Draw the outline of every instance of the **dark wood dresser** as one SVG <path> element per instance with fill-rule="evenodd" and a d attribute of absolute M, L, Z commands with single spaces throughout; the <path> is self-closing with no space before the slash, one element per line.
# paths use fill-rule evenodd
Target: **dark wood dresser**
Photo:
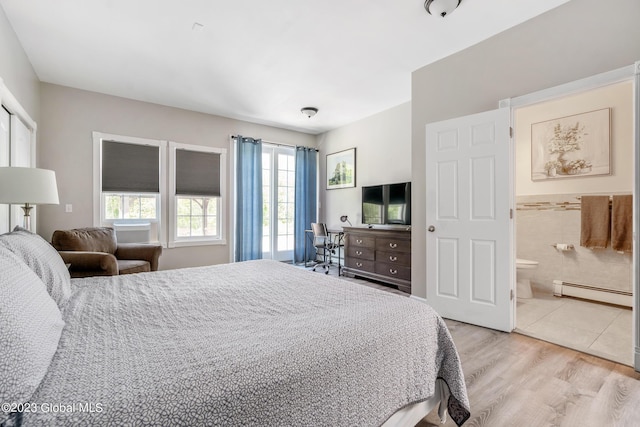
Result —
<path fill-rule="evenodd" d="M 345 239 L 345 253 L 343 274 L 351 277 L 359 276 L 398 286 L 404 292 L 411 293 L 411 231 L 404 228 L 391 227 L 387 228 L 344 227 Z"/>

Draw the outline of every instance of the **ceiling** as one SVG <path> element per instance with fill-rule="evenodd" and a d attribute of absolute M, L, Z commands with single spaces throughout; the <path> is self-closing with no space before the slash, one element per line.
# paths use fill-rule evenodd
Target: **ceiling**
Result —
<path fill-rule="evenodd" d="M 423 8 L 423 0 L 148 0 L 0 0 L 1 5 L 41 81 L 87 90 L 316 134 L 344 125 L 408 101 L 411 97 L 411 72 L 496 34 L 568 1 L 564 0 L 463 0 L 456 11 L 444 18 L 429 15 Z M 300 109 L 306 106 L 318 107 L 319 113 L 312 119 L 302 115 Z"/>

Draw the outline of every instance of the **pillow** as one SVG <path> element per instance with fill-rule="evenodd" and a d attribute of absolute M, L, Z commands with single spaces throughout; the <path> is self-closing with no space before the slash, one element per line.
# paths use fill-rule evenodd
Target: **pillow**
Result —
<path fill-rule="evenodd" d="M 0 235 L 0 246 L 4 246 L 19 257 L 44 283 L 49 293 L 61 309 L 65 305 L 71 294 L 70 279 L 70 274 L 63 260 L 56 250 L 46 241 L 40 236 L 20 227 L 16 227 L 13 232 Z"/>
<path fill-rule="evenodd" d="M 12 252 L 0 246 L 0 376 L 2 384 L 0 388 L 0 402 L 23 403 L 28 401 L 44 377 L 55 354 L 64 324 L 59 308 L 49 294 L 42 280 Z M 9 416 L 0 407 L 0 425 Z"/>

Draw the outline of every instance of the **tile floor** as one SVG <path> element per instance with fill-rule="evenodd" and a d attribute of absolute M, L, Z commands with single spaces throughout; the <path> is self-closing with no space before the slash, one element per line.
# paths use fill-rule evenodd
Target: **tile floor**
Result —
<path fill-rule="evenodd" d="M 536 292 L 533 299 L 524 299 L 518 298 L 516 312 L 516 332 L 547 341 L 630 366 L 633 366 L 632 323 L 632 311 L 628 309 L 565 297 L 559 298 L 549 294 Z"/>

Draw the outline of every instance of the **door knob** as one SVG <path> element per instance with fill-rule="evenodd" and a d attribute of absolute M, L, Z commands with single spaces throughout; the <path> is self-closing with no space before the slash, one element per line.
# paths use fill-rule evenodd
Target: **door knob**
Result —
<path fill-rule="evenodd" d="M 435 227 L 432 225 L 428 227 L 428 231 L 430 232 L 434 232 L 435 231 Z"/>

